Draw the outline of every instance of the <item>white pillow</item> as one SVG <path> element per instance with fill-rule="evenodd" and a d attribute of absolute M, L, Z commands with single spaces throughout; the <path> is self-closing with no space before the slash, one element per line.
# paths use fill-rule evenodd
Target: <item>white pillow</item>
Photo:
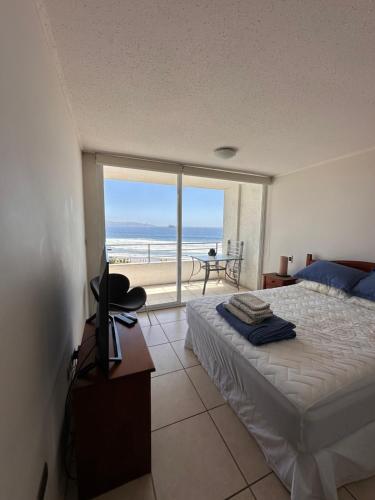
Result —
<path fill-rule="evenodd" d="M 302 280 L 298 285 L 309 290 L 313 291 L 340 299 L 344 300 L 350 297 L 347 293 L 341 290 L 331 286 L 324 284 L 312 281 L 306 280 Z"/>
<path fill-rule="evenodd" d="M 352 305 L 364 307 L 371 310 L 375 311 L 375 302 L 362 298 L 356 296 L 352 296 L 348 299 L 348 303 L 352 304 Z"/>

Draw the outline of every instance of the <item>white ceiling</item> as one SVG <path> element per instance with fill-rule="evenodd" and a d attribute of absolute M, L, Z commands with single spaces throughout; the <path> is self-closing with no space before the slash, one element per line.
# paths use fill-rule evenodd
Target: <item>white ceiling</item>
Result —
<path fill-rule="evenodd" d="M 285 173 L 375 146 L 375 1 L 361 0 L 44 0 L 76 121 L 84 150 L 113 152 L 234 168 L 269 174 Z M 233 160 L 218 160 L 212 150 L 223 145 L 236 145 L 240 151 Z"/>

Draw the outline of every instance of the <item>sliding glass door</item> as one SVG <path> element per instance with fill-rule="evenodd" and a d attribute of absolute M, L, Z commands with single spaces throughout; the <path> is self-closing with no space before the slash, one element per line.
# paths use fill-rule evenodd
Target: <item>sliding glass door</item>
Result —
<path fill-rule="evenodd" d="M 160 172 L 154 163 L 147 170 L 147 162 L 140 162 L 146 164 L 145 168 L 116 167 L 103 165 L 104 181 L 106 242 L 110 264 L 110 272 L 125 274 L 130 280 L 131 286 L 145 287 L 148 298 L 147 307 L 156 308 L 178 305 L 200 296 L 226 294 L 237 290 L 229 278 L 228 269 L 225 259 L 218 262 L 209 274 L 205 261 L 210 250 L 225 257 L 228 249 L 228 240 L 242 247 L 240 284 L 248 289 L 256 289 L 259 284 L 259 265 L 262 248 L 263 186 L 257 183 L 241 182 L 197 175 L 187 175 L 181 172 Z"/>
<path fill-rule="evenodd" d="M 143 286 L 146 290 L 148 299 L 147 305 L 151 307 L 177 304 L 180 299 L 179 287 L 180 252 L 178 224 L 179 210 L 178 175 L 135 169 L 104 166 L 104 185 L 106 242 L 110 265 L 110 271 L 126 275 L 129 279 L 132 286 Z"/>
<path fill-rule="evenodd" d="M 224 196 L 226 184 L 224 181 L 184 175 L 182 179 L 182 266 L 181 295 L 183 302 L 202 296 L 205 277 L 205 267 L 200 259 L 207 256 L 211 248 L 217 253 L 222 253 L 224 212 Z M 210 280 L 204 292 L 210 294 L 216 289 L 220 290 L 222 281 L 220 274 L 216 273 L 214 277 L 219 279 Z"/>

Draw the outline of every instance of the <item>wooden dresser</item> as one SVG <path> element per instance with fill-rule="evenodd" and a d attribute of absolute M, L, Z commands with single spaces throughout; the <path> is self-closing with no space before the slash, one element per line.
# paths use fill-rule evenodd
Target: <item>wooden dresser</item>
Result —
<path fill-rule="evenodd" d="M 72 397 L 79 495 L 79 499 L 90 499 L 151 471 L 151 414 L 150 375 L 155 369 L 139 324 L 132 328 L 128 328 L 117 322 L 117 324 L 123 359 L 120 364 L 113 364 L 107 378 L 97 367 L 83 378 L 77 380 L 73 388 Z M 84 366 L 95 359 L 95 327 L 91 324 L 86 324 L 78 359 L 78 367 L 82 362 Z"/>
<path fill-rule="evenodd" d="M 295 284 L 298 280 L 290 276 L 285 277 L 277 275 L 277 273 L 265 273 L 261 276 L 263 276 L 263 289 L 279 287 L 291 285 Z"/>

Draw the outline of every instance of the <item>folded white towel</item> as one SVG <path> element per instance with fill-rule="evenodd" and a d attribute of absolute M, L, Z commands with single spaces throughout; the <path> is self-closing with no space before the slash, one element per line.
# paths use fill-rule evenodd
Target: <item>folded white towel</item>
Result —
<path fill-rule="evenodd" d="M 224 306 L 229 312 L 242 321 L 247 324 L 255 324 L 260 321 L 258 320 L 252 319 L 245 313 L 232 304 L 230 303 L 225 303 Z"/>
<path fill-rule="evenodd" d="M 250 293 L 240 293 L 242 294 L 237 294 L 232 296 L 230 302 L 233 303 L 233 301 L 241 303 L 248 307 L 250 309 L 254 311 L 259 311 L 267 309 L 269 309 L 270 305 L 270 304 L 260 299 L 254 295 Z"/>
<path fill-rule="evenodd" d="M 261 323 L 265 319 L 272 316 L 272 313 L 265 313 L 264 315 L 254 318 L 251 317 L 240 309 L 230 303 L 224 303 L 224 306 L 228 311 L 239 319 L 243 322 L 250 325 L 253 324 Z"/>
<path fill-rule="evenodd" d="M 267 308 L 260 310 L 255 310 L 255 311 L 249 308 L 248 306 L 237 300 L 236 301 L 236 296 L 234 296 L 229 300 L 230 304 L 234 306 L 238 309 L 239 309 L 247 315 L 252 319 L 257 319 L 259 320 L 265 318 L 270 317 L 273 313 L 269 306 L 269 304 Z"/>

